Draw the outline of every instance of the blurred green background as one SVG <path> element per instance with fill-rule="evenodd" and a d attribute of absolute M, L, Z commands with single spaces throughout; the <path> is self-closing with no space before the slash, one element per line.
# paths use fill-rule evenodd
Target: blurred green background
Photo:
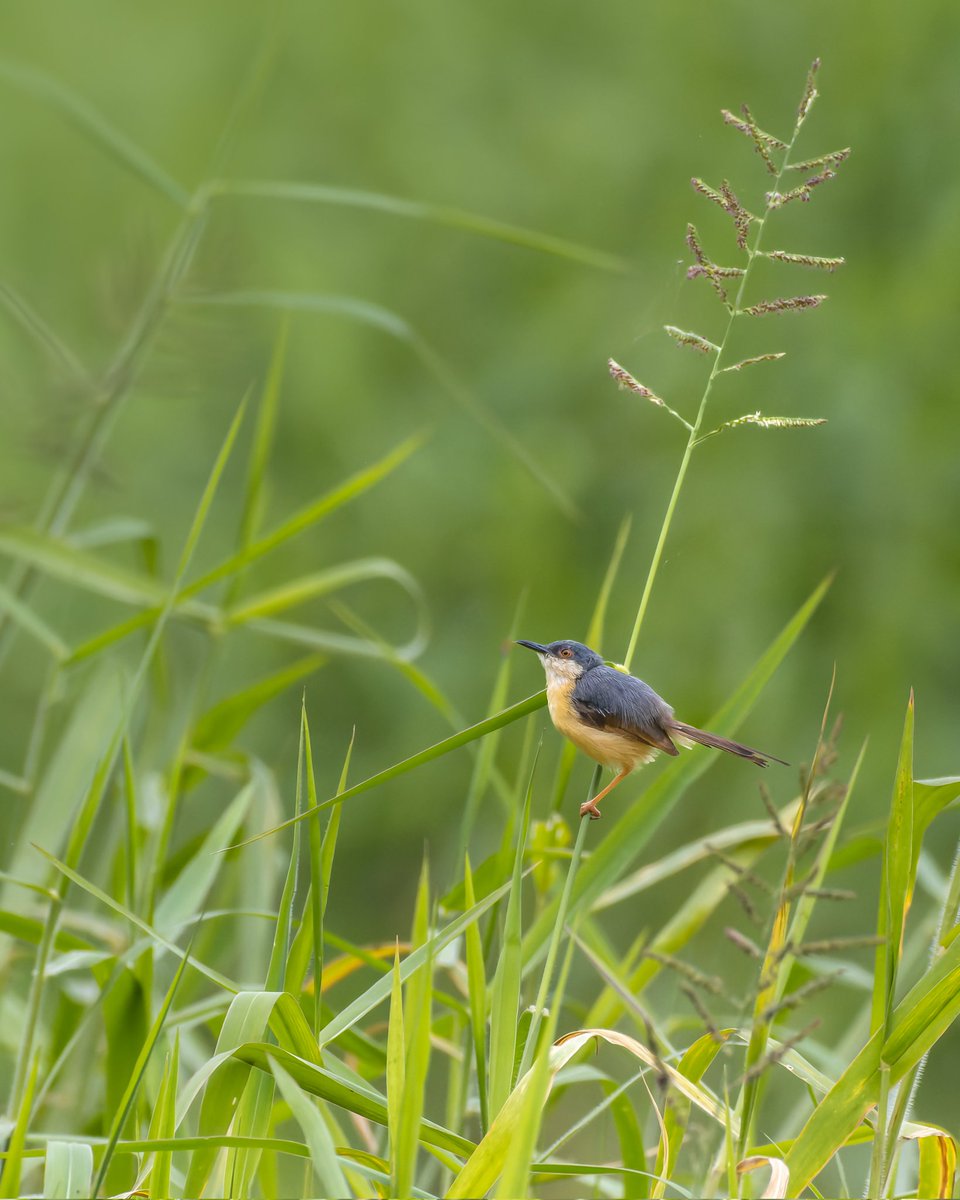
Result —
<path fill-rule="evenodd" d="M 519 597 L 527 595 L 520 635 L 540 640 L 583 636 L 622 517 L 634 525 L 609 615 L 605 655 L 621 658 L 682 448 L 681 430 L 662 413 L 614 387 L 605 369 L 611 355 L 691 417 L 703 386 L 703 362 L 670 344 L 663 322 L 718 335 L 723 317 L 702 281 L 686 282 L 685 223 L 694 219 L 720 262 L 734 254 L 726 221 L 688 187 L 691 175 L 730 179 L 749 205 L 768 183 L 748 141 L 721 123 L 718 110 L 748 101 L 762 126 L 788 131 L 810 60 L 821 55 L 820 98 L 797 150 L 804 156 L 852 145 L 840 177 L 776 218 L 766 246 L 848 258 L 836 277 L 782 267 L 757 280 L 755 296 L 826 290 L 831 298 L 818 312 L 757 322 L 737 333 L 745 352 L 786 349 L 788 358 L 723 380 L 711 410 L 718 421 L 753 411 L 829 418 L 815 431 L 730 430 L 696 453 L 633 666 L 690 721 L 705 721 L 824 574 L 838 572 L 825 604 L 741 735 L 796 764 L 810 758 L 834 663 L 847 766 L 866 735 L 872 744 L 853 811 L 862 824 L 886 811 L 907 690 L 917 689 L 917 774 L 930 777 L 958 770 L 955 697 L 960 674 L 957 375 L 960 207 L 956 4 L 926 3 L 906 16 L 900 5 L 600 4 L 260 4 L 219 0 L 146 6 L 93 2 L 6 6 L 0 100 L 2 277 L 99 378 L 116 358 L 182 216 L 173 203 L 106 153 L 10 66 L 28 67 L 77 94 L 191 192 L 209 178 L 317 182 L 452 206 L 598 248 L 627 264 L 621 273 L 425 222 L 347 207 L 225 196 L 214 202 L 195 259 L 146 354 L 68 529 L 76 532 L 118 515 L 148 522 L 161 543 L 160 573 L 169 580 L 213 459 L 243 394 L 261 388 L 284 316 L 276 306 L 192 304 L 204 294 L 238 292 L 346 295 L 393 312 L 415 332 L 420 347 L 339 314 L 292 313 L 275 455 L 269 469 L 267 528 L 418 431 L 425 445 L 385 483 L 255 568 L 259 587 L 364 555 L 393 557 L 421 582 L 431 614 L 431 638 L 418 662 L 469 723 L 484 715 Z M 396 905 L 403 928 L 423 843 L 449 868 L 471 767 L 465 752 L 354 802 L 345 814 L 333 907 L 337 930 L 352 937 L 385 936 L 383 907 Z M 0 311 L 0 518 L 29 525 L 90 419 L 92 402 L 7 310 Z M 445 736 L 450 728 L 397 671 L 377 660 L 335 656 L 308 682 L 307 697 L 322 792 L 332 791 L 354 726 L 356 780 Z M 660 846 L 761 811 L 753 775 L 722 762 L 662 832 Z M 22 638 L 3 668 L 0 768 L 20 772 L 46 660 Z M 248 634 L 226 637 L 201 686 L 209 703 L 297 656 L 296 648 Z M 296 687 L 258 716 L 240 740 L 291 783 L 281 802 L 291 811 L 300 697 Z M 45 583 L 32 596 L 37 610 L 72 644 L 121 619 L 127 610 Z M 249 417 L 196 559 L 196 572 L 231 552 L 252 425 Z M 353 610 L 387 639 L 405 641 L 415 620 L 404 593 L 386 582 L 344 593 Z M 172 713 L 197 702 L 197 632 L 178 626 L 167 637 L 165 701 Z M 563 489 L 565 507 L 489 431 L 497 420 Z M 513 699 L 541 687 L 540 665 L 515 650 Z M 26 818 L 29 799 L 7 792 L 0 819 L 6 845 Z M 486 798 L 474 858 L 498 840 L 502 810 Z M 319 601 L 297 614 L 302 621 L 344 632 L 337 616 Z M 208 823 L 228 793 L 199 792 L 192 819 Z M 80 666 L 68 676 L 63 712 L 94 668 Z M 794 771 L 767 778 L 781 802 L 795 789 Z M 552 772 L 560 739 L 548 729 L 544 750 Z M 134 566 L 135 551 L 122 546 L 103 555 Z M 505 742 L 505 767 L 522 736 L 514 729 Z M 574 780 L 577 801 L 589 775 L 581 761 Z M 535 805 L 549 806 L 547 773 Z M 629 784 L 609 804 L 629 804 Z"/>

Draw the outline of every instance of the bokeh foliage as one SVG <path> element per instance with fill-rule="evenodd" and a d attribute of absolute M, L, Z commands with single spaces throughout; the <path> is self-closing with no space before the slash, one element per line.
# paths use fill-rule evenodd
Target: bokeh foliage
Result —
<path fill-rule="evenodd" d="M 605 654 L 621 658 L 683 442 L 679 429 L 608 380 L 611 354 L 678 406 L 699 396 L 696 367 L 661 334 L 662 323 L 716 333 L 708 292 L 685 280 L 684 228 L 692 215 L 716 243 L 730 233 L 688 188 L 692 174 L 763 188 L 749 143 L 718 125 L 717 110 L 748 100 L 764 126 L 783 128 L 810 58 L 825 59 L 811 151 L 853 144 L 842 182 L 778 219 L 777 245 L 848 258 L 819 311 L 741 333 L 744 354 L 783 347 L 784 362 L 730 379 L 714 396 L 718 419 L 757 409 L 827 417 L 826 427 L 794 433 L 743 429 L 705 445 L 684 494 L 633 666 L 694 722 L 715 710 L 821 578 L 838 571 L 829 595 L 752 718 L 749 739 L 797 763 L 810 754 L 835 662 L 834 708 L 847 713 L 841 753 L 849 771 L 864 735 L 872 738 L 848 821 L 867 830 L 886 814 L 907 690 L 917 690 L 916 774 L 935 777 L 956 770 L 953 699 L 959 670 L 955 372 L 959 168 L 944 148 L 957 121 L 954 56 L 960 19 L 948 4 L 928 4 L 905 26 L 890 3 L 863 15 L 826 4 L 759 11 L 750 4 L 461 7 L 291 4 L 280 10 L 218 2 L 138 10 L 105 3 L 12 8 L 6 13 L 0 142 L 10 184 L 0 202 L 6 296 L 0 327 L 4 372 L 0 516 L 17 527 L 33 523 L 54 476 L 73 455 L 102 393 L 87 385 L 117 360 L 195 188 L 208 180 L 286 181 L 373 192 L 436 206 L 413 212 L 253 188 L 213 188 L 194 257 L 124 386 L 129 390 L 68 526 L 71 533 L 128 520 L 111 560 L 170 581 L 212 464 L 243 395 L 261 396 L 278 343 L 286 344 L 257 524 L 261 534 L 414 436 L 423 443 L 378 485 L 263 560 L 237 600 L 360 558 L 397 563 L 426 598 L 431 636 L 417 663 L 457 711 L 445 715 L 388 662 L 333 653 L 308 666 L 283 641 L 226 631 L 198 680 L 196 630 L 172 623 L 151 682 L 152 711 L 137 716 L 138 771 L 165 764 L 181 732 L 176 715 L 213 704 L 283 669 L 305 680 L 320 794 L 333 794 L 354 726 L 353 779 L 362 779 L 484 716 L 521 595 L 525 637 L 584 636 L 623 515 L 633 524 L 606 621 Z M 383 938 L 408 928 L 424 840 L 443 886 L 459 878 L 458 841 L 472 766 L 461 752 L 346 809 L 338 849 L 337 932 L 356 939 Z M 296 611 L 301 624 L 352 636 L 369 629 L 398 645 L 410 637 L 418 616 L 392 568 L 343 592 L 349 613 L 317 594 Z M 21 775 L 51 647 L 21 636 L 4 664 L 0 770 Z M 665 823 L 663 847 L 762 811 L 753 784 L 725 763 Z M 297 758 L 299 686 L 287 686 L 239 739 L 287 782 L 276 816 L 290 815 Z M 234 552 L 256 423 L 249 412 L 194 559 L 202 573 Z M 129 615 L 129 609 L 78 589 L 39 585 L 30 610 L 71 647 Z M 92 744 L 116 716 L 116 674 L 80 662 L 59 683 L 50 725 L 86 696 L 75 742 Z M 7 788 L 0 819 L 5 846 L 36 821 L 66 820 L 78 792 L 53 772 L 40 798 Z M 225 793 L 207 782 L 180 818 L 173 849 L 189 847 L 222 815 Z M 503 809 L 488 792 L 477 810 L 474 862 L 501 842 Z M 61 87 L 131 141 L 118 147 L 90 137 Z M 464 212 L 536 232 L 525 244 L 496 237 Z M 517 663 L 508 700 L 540 687 L 533 663 Z M 921 862 L 921 883 L 949 867 L 950 838 Z M 587 262 L 538 242 L 546 233 L 598 252 Z M 111 660 L 136 671 L 144 643 L 130 638 Z M 876 910 L 870 874 L 850 878 L 865 888 L 862 928 Z M 549 731 L 541 754 L 552 770 L 559 746 Z M 35 313 L 56 333 L 56 350 L 36 330 Z M 506 754 L 521 756 L 521 734 L 507 731 Z M 518 456 L 517 446 L 556 484 L 552 489 Z M 623 915 L 624 947 L 642 917 Z M 948 1082 L 930 1066 L 930 1093 Z"/>

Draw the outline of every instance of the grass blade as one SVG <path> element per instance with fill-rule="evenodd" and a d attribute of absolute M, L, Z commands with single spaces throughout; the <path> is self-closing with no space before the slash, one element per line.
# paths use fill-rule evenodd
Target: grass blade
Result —
<path fill-rule="evenodd" d="M 43 1195 L 46 1200 L 79 1200 L 93 1195 L 93 1150 L 88 1143 L 51 1140 L 47 1143 Z M 160 1200 L 164 1200 L 165 1193 L 154 1193 Z"/>
<path fill-rule="evenodd" d="M 302 1129 L 309 1148 L 315 1174 L 321 1187 L 320 1194 L 332 1197 L 348 1197 L 351 1192 L 339 1163 L 334 1143 L 321 1115 L 300 1086 L 276 1059 L 271 1059 L 270 1067 L 282 1095 Z"/>
<path fill-rule="evenodd" d="M 532 792 L 536 768 L 536 758 L 530 773 L 516 846 L 499 959 L 491 988 L 489 1110 L 494 1116 L 500 1111 L 513 1087 L 520 1000 L 521 978 L 522 897 L 523 863 L 529 824 Z"/>
<path fill-rule="evenodd" d="M 39 1056 L 35 1055 L 26 1076 L 24 1087 L 6 1149 L 6 1154 L 0 1178 L 0 1197 L 16 1197 L 20 1195 L 20 1185 L 25 1143 L 31 1116 L 31 1112 L 39 1065 Z"/>
<path fill-rule="evenodd" d="M 229 196 L 348 207 L 370 210 L 401 218 L 419 220 L 459 230 L 482 237 L 501 241 L 535 251 L 557 256 L 607 271 L 626 272 L 629 268 L 625 260 L 602 251 L 537 231 L 516 226 L 461 209 L 410 200 L 388 195 L 307 182 L 259 180 L 216 180 L 206 186 L 207 193 L 214 197 Z"/>
<path fill-rule="evenodd" d="M 2 61 L 0 65 L 0 78 L 22 91 L 29 93 L 53 107 L 124 168 L 145 182 L 181 209 L 186 209 L 190 198 L 187 192 L 139 146 L 109 123 L 89 102 L 51 77 L 35 70 L 10 61 Z"/>
<path fill-rule="evenodd" d="M 405 1053 L 402 1087 L 396 1113 L 396 1136 L 391 1139 L 392 1154 L 393 1190 L 397 1197 L 409 1195 L 416 1175 L 417 1154 L 430 1056 L 433 994 L 433 957 L 428 951 L 421 966 L 408 976 L 403 1006 Z M 412 941 L 416 950 L 426 947 L 429 941 L 429 882 L 428 861 L 424 858 L 416 901 Z M 400 980 L 400 969 L 395 965 L 393 980 Z"/>
<path fill-rule="evenodd" d="M 176 1101 L 179 1073 L 180 1049 L 180 1038 L 178 1030 L 173 1045 L 166 1058 L 158 1096 L 149 1128 L 149 1139 L 173 1139 L 176 1132 Z M 172 1150 L 164 1149 L 156 1152 L 145 1182 L 152 1200 L 171 1200 L 173 1193 L 171 1188 Z"/>
<path fill-rule="evenodd" d="M 489 1125 L 489 1106 L 487 1082 L 486 1045 L 486 1001 L 487 993 L 482 943 L 478 924 L 474 922 L 468 926 L 465 932 L 465 952 L 468 982 L 468 994 L 470 1009 L 470 1023 L 479 1103 L 481 1132 L 485 1133 Z M 469 857 L 465 855 L 464 884 L 464 905 L 469 911 L 476 903 Z"/>
<path fill-rule="evenodd" d="M 279 1046 L 266 1043 L 249 1043 L 238 1047 L 233 1053 L 236 1059 L 265 1071 L 270 1071 L 270 1061 L 279 1061 L 304 1090 L 348 1111 L 371 1120 L 385 1127 L 389 1124 L 387 1102 L 372 1090 L 350 1084 L 330 1071 L 307 1061 Z M 423 1143 L 460 1156 L 470 1155 L 475 1145 L 467 1139 L 427 1120 L 422 1120 L 418 1137 Z"/>

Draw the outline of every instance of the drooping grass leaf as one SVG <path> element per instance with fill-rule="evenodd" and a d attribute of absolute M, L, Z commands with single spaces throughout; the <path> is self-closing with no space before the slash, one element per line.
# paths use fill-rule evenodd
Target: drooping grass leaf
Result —
<path fill-rule="evenodd" d="M 238 1047 L 234 1052 L 235 1059 L 269 1072 L 271 1060 L 279 1062 L 305 1091 L 384 1126 L 389 1124 L 387 1101 L 371 1089 L 352 1085 L 330 1071 L 305 1060 L 279 1046 L 266 1043 L 249 1043 Z M 469 1155 L 474 1148 L 474 1143 L 427 1120 L 422 1120 L 418 1137 L 421 1142 L 460 1156 Z"/>
<path fill-rule="evenodd" d="M 321 1194 L 332 1197 L 345 1197 L 351 1195 L 350 1190 L 339 1163 L 334 1143 L 321 1115 L 299 1084 L 274 1057 L 270 1062 L 270 1068 L 276 1080 L 282 1095 L 302 1129 L 310 1152 L 315 1173 L 322 1190 Z"/>
<path fill-rule="evenodd" d="M 181 209 L 186 209 L 190 199 L 187 192 L 137 144 L 111 124 L 85 99 L 53 78 L 33 68 L 11 61 L 2 61 L 0 65 L 0 78 L 20 90 L 36 97 L 54 108 L 124 168 L 141 179 Z"/>
<path fill-rule="evenodd" d="M 79 1200 L 93 1195 L 93 1151 L 89 1143 L 52 1140 L 47 1143 L 44 1173 L 44 1186 L 43 1195 L 46 1200 Z M 157 1200 L 165 1200 L 166 1193 L 156 1192 Z"/>
<path fill-rule="evenodd" d="M 205 187 L 210 196 L 229 196 L 366 209 L 405 219 L 412 219 L 457 229 L 477 236 L 502 241 L 535 251 L 558 256 L 607 271 L 623 272 L 629 269 L 625 260 L 599 250 L 533 230 L 523 228 L 460 209 L 376 193 L 307 182 L 259 180 L 215 180 Z"/>

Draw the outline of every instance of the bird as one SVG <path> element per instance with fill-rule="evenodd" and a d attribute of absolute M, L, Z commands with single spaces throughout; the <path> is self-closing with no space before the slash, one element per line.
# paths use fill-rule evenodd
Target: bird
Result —
<path fill-rule="evenodd" d="M 648 763 L 661 752 L 677 757 L 679 745 L 688 748 L 694 743 L 724 751 L 765 768 L 771 761 L 787 765 L 784 760 L 675 719 L 673 708 L 645 682 L 623 670 L 608 665 L 600 654 L 578 641 L 562 640 L 546 644 L 520 639 L 515 643 L 537 653 L 546 673 L 548 710 L 555 728 L 588 756 L 615 771 L 615 778 L 593 798 L 580 805 L 580 815 L 595 820 L 602 817 L 597 804 L 641 764 Z"/>

